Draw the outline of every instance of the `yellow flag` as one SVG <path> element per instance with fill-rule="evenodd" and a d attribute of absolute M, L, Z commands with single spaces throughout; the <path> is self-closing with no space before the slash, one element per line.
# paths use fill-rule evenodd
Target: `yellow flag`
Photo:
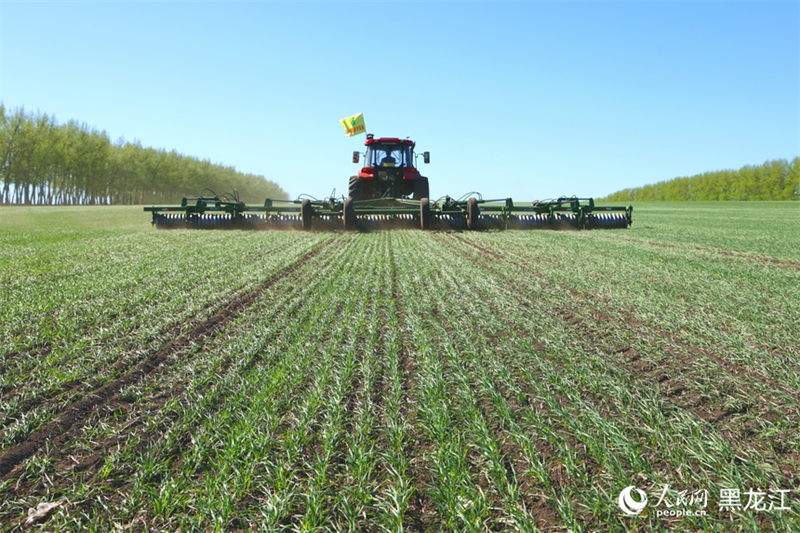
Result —
<path fill-rule="evenodd" d="M 354 136 L 359 134 L 366 133 L 366 129 L 362 112 L 358 114 L 341 119 L 340 122 L 344 128 L 347 136 Z"/>

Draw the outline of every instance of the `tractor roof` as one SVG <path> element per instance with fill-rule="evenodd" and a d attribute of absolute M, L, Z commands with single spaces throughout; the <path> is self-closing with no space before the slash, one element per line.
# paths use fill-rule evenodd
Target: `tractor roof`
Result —
<path fill-rule="evenodd" d="M 373 134 L 367 134 L 367 138 L 365 142 L 365 146 L 369 146 L 373 144 L 383 143 L 388 144 L 405 144 L 409 146 L 415 146 L 415 144 L 412 140 L 408 139 L 402 139 L 394 137 L 374 138 Z"/>

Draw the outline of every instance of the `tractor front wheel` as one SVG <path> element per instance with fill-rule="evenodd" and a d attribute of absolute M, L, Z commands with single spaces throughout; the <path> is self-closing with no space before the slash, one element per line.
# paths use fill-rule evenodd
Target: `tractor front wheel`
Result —
<path fill-rule="evenodd" d="M 429 179 L 425 177 L 421 177 L 414 182 L 414 186 L 413 197 L 414 200 L 419 200 L 430 197 L 429 190 Z"/>
<path fill-rule="evenodd" d="M 361 179 L 357 176 L 352 176 L 349 180 L 348 192 L 348 196 L 353 198 L 355 200 L 363 200 L 363 183 Z"/>

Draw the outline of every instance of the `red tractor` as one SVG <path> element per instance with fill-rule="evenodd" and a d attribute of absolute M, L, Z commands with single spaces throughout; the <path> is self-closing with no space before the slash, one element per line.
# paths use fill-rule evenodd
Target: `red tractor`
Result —
<path fill-rule="evenodd" d="M 388 137 L 376 138 L 371 134 L 367 134 L 365 159 L 364 164 L 357 176 L 351 176 L 347 195 L 355 201 L 389 198 L 409 198 L 418 201 L 429 197 L 429 179 L 422 176 L 416 166 L 415 143 L 411 140 Z M 353 162 L 358 164 L 361 153 L 357 151 L 353 153 Z M 430 159 L 429 151 L 422 154 L 424 163 L 429 163 Z"/>

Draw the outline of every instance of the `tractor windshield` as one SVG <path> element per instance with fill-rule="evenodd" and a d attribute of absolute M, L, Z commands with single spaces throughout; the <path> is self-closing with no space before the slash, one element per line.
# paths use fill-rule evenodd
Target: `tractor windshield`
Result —
<path fill-rule="evenodd" d="M 374 144 L 367 148 L 366 157 L 367 165 L 373 167 L 413 167 L 412 151 L 411 146 L 404 144 Z"/>

